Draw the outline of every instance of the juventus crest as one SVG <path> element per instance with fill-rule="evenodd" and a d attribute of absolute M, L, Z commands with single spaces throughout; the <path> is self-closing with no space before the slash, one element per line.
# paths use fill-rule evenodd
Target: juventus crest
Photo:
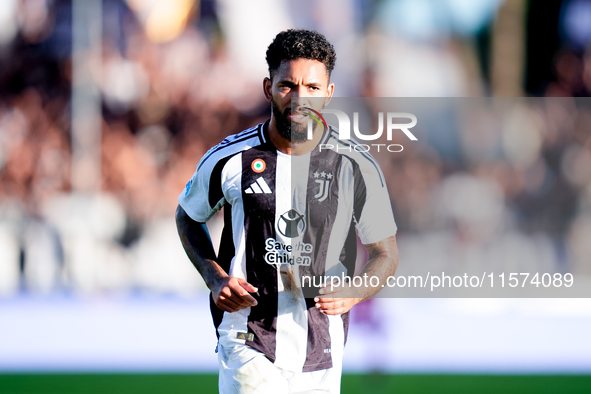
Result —
<path fill-rule="evenodd" d="M 333 178 L 333 173 L 327 173 L 323 171 L 319 173 L 317 171 L 313 173 L 315 181 L 319 186 L 318 192 L 314 196 L 319 202 L 323 202 L 327 199 L 329 194 L 330 184 Z"/>

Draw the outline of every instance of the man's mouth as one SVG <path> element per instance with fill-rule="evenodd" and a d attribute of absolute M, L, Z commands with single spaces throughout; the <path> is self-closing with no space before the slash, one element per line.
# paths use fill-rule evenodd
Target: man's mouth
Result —
<path fill-rule="evenodd" d="M 307 117 L 308 117 L 307 113 L 299 109 L 294 111 L 290 110 L 288 111 L 287 116 L 288 120 L 293 121 L 291 122 L 301 123 L 307 121 Z"/>

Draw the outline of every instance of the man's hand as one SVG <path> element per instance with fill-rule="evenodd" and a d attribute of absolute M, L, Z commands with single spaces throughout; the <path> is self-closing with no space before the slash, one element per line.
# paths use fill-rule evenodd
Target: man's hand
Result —
<path fill-rule="evenodd" d="M 319 292 L 321 295 L 315 298 L 316 306 L 322 313 L 330 315 L 339 315 L 347 312 L 356 304 L 362 301 L 362 299 L 354 296 L 354 290 L 347 284 L 337 287 L 327 286 L 320 289 Z"/>
<path fill-rule="evenodd" d="M 241 278 L 226 276 L 219 281 L 216 285 L 211 287 L 213 301 L 219 308 L 227 312 L 236 312 L 239 310 L 258 305 L 256 299 L 249 294 L 259 290 Z"/>
<path fill-rule="evenodd" d="M 398 251 L 395 236 L 391 236 L 378 242 L 365 245 L 369 255 L 369 259 L 367 263 L 360 272 L 358 276 L 363 277 L 375 277 L 379 280 L 376 286 L 368 286 L 365 281 L 363 286 L 356 287 L 351 285 L 351 283 L 343 283 L 333 286 L 329 283 L 324 287 L 319 290 L 320 295 L 315 298 L 316 306 L 322 313 L 330 315 L 339 315 L 347 312 L 356 304 L 374 296 L 384 287 L 389 276 L 394 275 L 398 264 Z"/>
<path fill-rule="evenodd" d="M 243 279 L 229 276 L 216 261 L 216 257 L 206 225 L 191 219 L 179 204 L 176 214 L 176 224 L 182 244 L 189 258 L 202 276 L 206 284 L 211 291 L 214 303 L 221 309 L 228 312 L 235 312 L 241 309 L 257 305 L 257 301 L 249 294 L 259 290 Z"/>

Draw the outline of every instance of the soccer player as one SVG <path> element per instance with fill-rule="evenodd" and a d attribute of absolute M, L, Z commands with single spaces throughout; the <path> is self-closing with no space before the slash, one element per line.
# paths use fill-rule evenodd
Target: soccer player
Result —
<path fill-rule="evenodd" d="M 333 130 L 316 126 L 310 140 L 307 132 L 309 111 L 320 111 L 333 95 L 334 84 L 329 81 L 336 57 L 333 46 L 320 33 L 304 30 L 288 30 L 278 34 L 267 50 L 269 76 L 263 80 L 264 96 L 271 105 L 271 120 L 231 136 L 207 152 L 199 163 L 195 173 L 180 196 L 176 217 L 178 231 L 185 250 L 211 291 L 210 306 L 218 339 L 219 387 L 220 393 L 252 393 L 339 392 L 343 351 L 348 327 L 348 312 L 355 304 L 375 295 L 397 267 L 398 255 L 395 238 L 396 228 L 384 178 L 375 160 L 369 154 L 348 149 L 354 141 L 340 141 Z M 369 252 L 369 260 L 360 273 L 379 278 L 379 286 L 361 288 L 351 297 L 344 288 L 323 287 L 315 297 L 305 298 L 299 284 L 304 276 L 318 277 L 328 273 L 353 275 L 356 255 L 356 232 Z M 218 257 L 214 251 L 205 223 L 224 206 L 224 225 Z M 343 149 L 318 149 L 321 143 Z"/>

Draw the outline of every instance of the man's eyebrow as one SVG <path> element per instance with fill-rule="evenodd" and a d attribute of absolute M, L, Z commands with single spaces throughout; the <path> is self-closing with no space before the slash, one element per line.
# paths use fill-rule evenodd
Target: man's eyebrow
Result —
<path fill-rule="evenodd" d="M 295 82 L 289 79 L 285 79 L 283 80 L 278 80 L 277 83 L 280 84 L 295 84 Z M 323 84 L 320 82 L 316 81 L 312 81 L 305 84 L 307 86 L 320 86 Z"/>

